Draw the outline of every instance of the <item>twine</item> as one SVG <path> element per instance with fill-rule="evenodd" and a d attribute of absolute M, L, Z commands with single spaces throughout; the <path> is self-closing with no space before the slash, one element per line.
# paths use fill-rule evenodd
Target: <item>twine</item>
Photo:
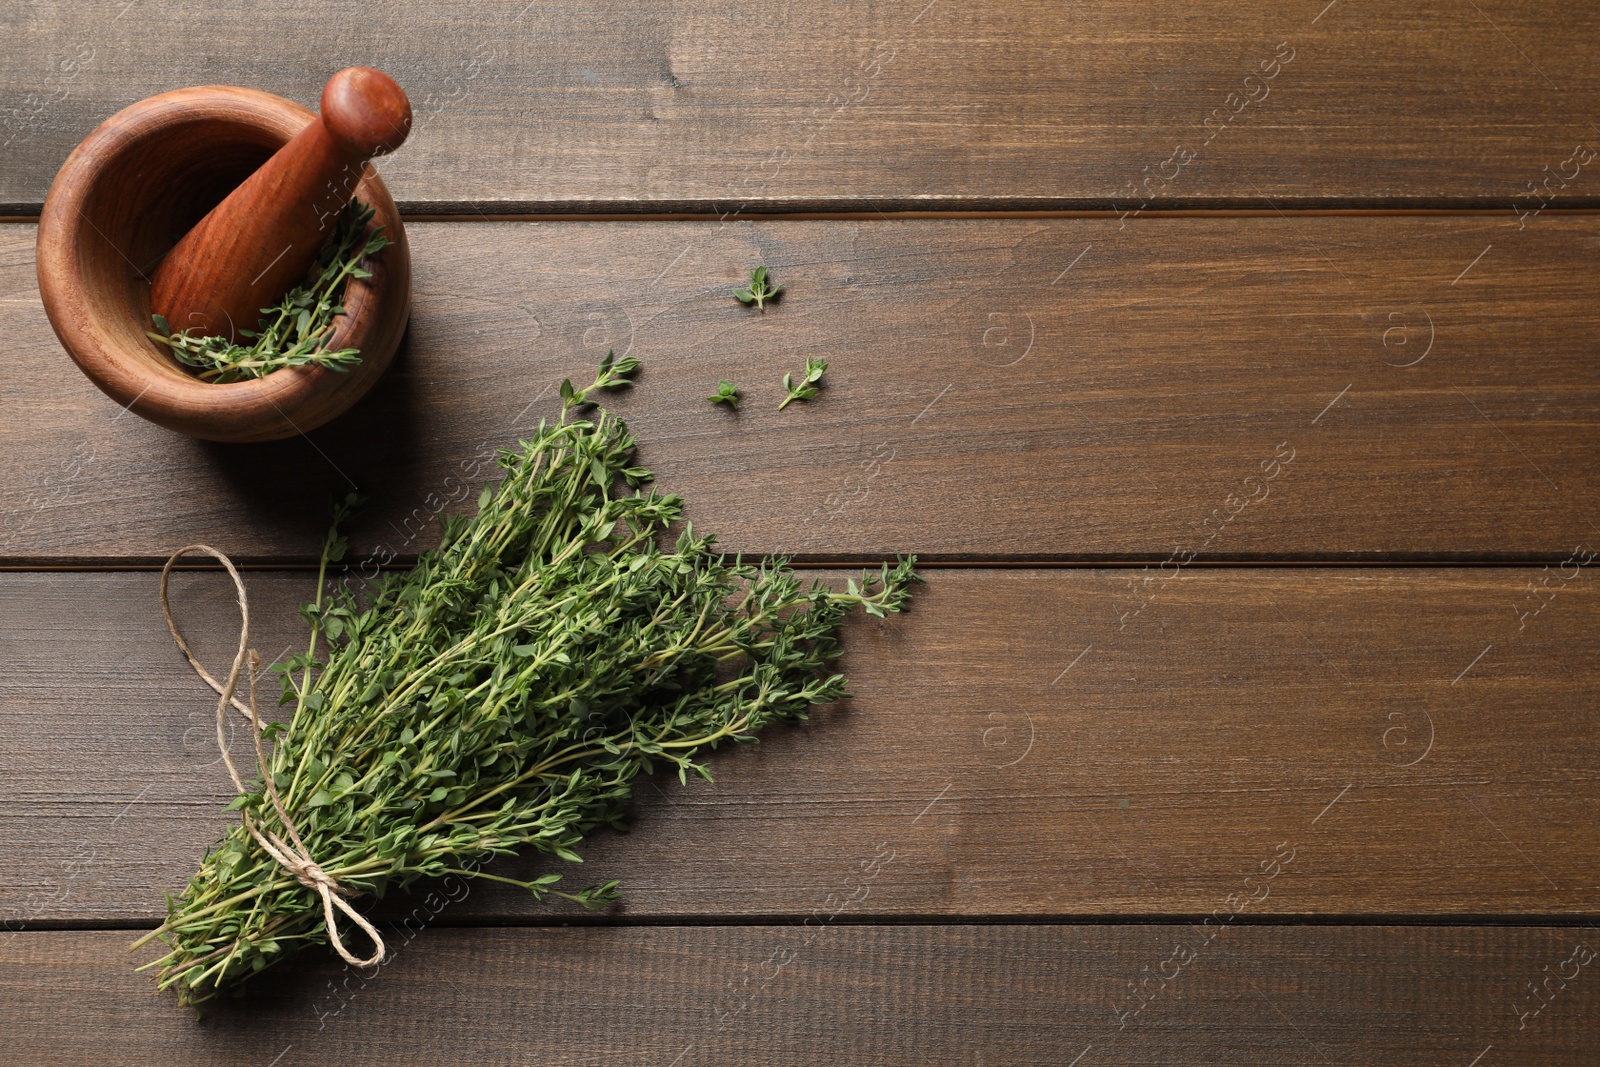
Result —
<path fill-rule="evenodd" d="M 230 755 L 226 731 L 226 711 L 231 704 L 250 721 L 259 772 L 273 807 L 290 840 L 286 841 L 271 830 L 258 828 L 247 811 L 243 813 L 243 826 L 273 860 L 291 873 L 299 883 L 317 893 L 322 900 L 326 927 L 333 947 L 344 961 L 355 967 L 370 967 L 380 962 L 387 951 L 378 931 L 346 901 L 357 894 L 341 885 L 314 861 L 284 807 L 265 756 L 260 719 L 256 711 L 257 675 L 261 664 L 256 650 L 248 646 L 250 617 L 245 586 L 231 561 L 224 553 L 200 543 L 181 548 L 170 557 L 163 568 L 160 581 L 160 597 L 163 614 L 172 636 L 192 668 L 220 697 L 217 707 L 217 739 L 221 755 L 231 778 L 240 794 L 249 794 Z M 239 645 L 226 682 L 221 684 L 200 665 L 175 623 L 168 600 L 169 575 L 176 560 L 194 551 L 218 560 L 234 582 L 241 619 Z M 374 953 L 366 959 L 357 958 L 344 946 L 333 909 L 338 908 L 369 937 L 374 946 Z M 241 672 L 249 664 L 248 707 L 235 697 Z"/>

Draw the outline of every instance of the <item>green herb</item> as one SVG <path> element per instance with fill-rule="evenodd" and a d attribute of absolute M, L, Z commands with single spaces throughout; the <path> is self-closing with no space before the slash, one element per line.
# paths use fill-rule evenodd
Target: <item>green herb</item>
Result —
<path fill-rule="evenodd" d="M 625 356 L 621 361 L 615 360 L 614 351 L 609 349 L 599 365 L 596 381 L 582 391 L 575 390 L 569 380 L 563 380 L 560 389 L 564 412 L 573 408 L 593 403 L 588 395 L 598 390 L 612 390 L 626 387 L 632 384 L 629 376 L 642 365 L 639 359 Z"/>
<path fill-rule="evenodd" d="M 713 403 L 725 403 L 732 409 L 737 410 L 739 399 L 739 393 L 734 383 L 728 380 L 719 380 L 718 391 L 707 399 Z"/>
<path fill-rule="evenodd" d="M 577 418 L 596 390 L 623 385 L 637 360 L 608 361 L 598 378 L 582 391 L 564 382 L 562 416 L 499 457 L 503 481 L 482 491 L 476 515 L 446 518 L 440 546 L 379 586 L 369 606 L 328 587 L 329 569 L 343 557 L 347 542 L 337 530 L 357 501 L 346 500 L 324 542 L 316 600 L 301 609 L 311 629 L 309 649 L 281 667 L 284 702 L 295 705 L 289 724 L 269 724 L 271 779 L 307 855 L 346 892 L 380 898 L 419 880 L 453 874 L 511 883 L 539 899 L 558 894 L 595 908 L 616 898 L 615 881 L 557 894 L 558 873 L 520 880 L 478 871 L 480 861 L 530 848 L 575 863 L 582 838 L 597 827 L 620 825 L 635 777 L 664 767 L 711 777 L 697 757 L 725 742 L 749 742 L 770 722 L 804 720 L 810 707 L 845 695 L 845 678 L 832 670 L 842 620 L 857 605 L 876 617 L 905 607 L 915 575 L 912 557 L 867 573 L 837 593 L 814 581 L 807 590 L 782 558 L 751 565 L 715 552 L 713 539 L 679 523 L 682 501 L 648 487 L 627 426 L 606 411 Z M 320 899 L 237 824 L 210 850 L 181 896 L 169 898 L 167 920 L 138 943 L 160 938 L 170 951 L 146 966 L 185 1003 L 201 1002 L 300 948 L 329 941 Z M 290 834 L 261 781 L 232 804 L 265 833 Z"/>
<path fill-rule="evenodd" d="M 792 374 L 785 373 L 782 383 L 789 393 L 779 406 L 779 411 L 795 400 L 808 401 L 819 393 L 819 384 L 828 367 L 828 362 L 824 360 L 807 358 L 803 381 L 797 385 L 792 383 Z"/>
<path fill-rule="evenodd" d="M 285 367 L 316 365 L 341 373 L 360 362 L 358 349 L 329 350 L 324 346 L 334 330 L 335 319 L 347 312 L 340 302 L 348 278 L 370 278 L 371 273 L 359 265 L 391 244 L 379 225 L 369 234 L 367 230 L 374 209 L 354 200 L 341 215 L 332 237 L 320 252 L 304 283 L 291 291 L 274 307 L 261 309 L 264 315 L 255 331 L 240 329 L 240 336 L 255 339 L 248 347 L 221 336 L 200 336 L 189 330 L 174 332 L 164 316 L 151 316 L 158 331 L 146 335 L 169 348 L 178 361 L 195 369 L 200 379 L 220 384 L 263 377 Z"/>
<path fill-rule="evenodd" d="M 754 305 L 764 313 L 765 304 L 776 300 L 783 290 L 781 285 L 769 284 L 768 267 L 762 266 L 754 269 L 751 276 L 751 281 L 748 287 L 734 291 L 734 295 L 744 306 Z"/>

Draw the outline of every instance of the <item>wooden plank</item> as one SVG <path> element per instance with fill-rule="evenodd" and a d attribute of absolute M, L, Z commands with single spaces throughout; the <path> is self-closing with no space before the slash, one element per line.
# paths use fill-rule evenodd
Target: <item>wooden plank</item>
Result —
<path fill-rule="evenodd" d="M 10 1055 L 36 1065 L 106 1063 L 314 1064 L 475 1062 L 484 1064 L 634 1062 L 667 1064 L 968 1063 L 1151 1065 L 1207 1063 L 1468 1064 L 1491 1048 L 1492 1064 L 1587 1065 L 1600 1053 L 1600 1034 L 1591 1023 L 1595 933 L 1587 928 L 1237 927 L 1210 940 L 1191 926 L 790 927 L 731 928 L 427 929 L 399 938 L 392 961 L 369 977 L 313 953 L 261 975 L 242 1000 L 222 1002 L 198 1022 L 132 972 L 124 932 L 61 932 L 0 936 L 0 992 L 8 1006 Z M 1543 1011 L 1528 989 L 1552 975 Z M 1150 976 L 1143 1011 L 1127 989 Z"/>
<path fill-rule="evenodd" d="M 31 225 L 0 226 L 0 329 L 7 338 L 0 391 L 0 564 L 152 563 L 199 537 L 248 562 L 306 562 L 319 544 L 328 502 L 357 482 L 375 498 L 354 536 L 358 561 L 408 557 L 434 540 L 437 513 L 474 498 L 497 449 L 558 407 L 556 383 L 588 372 L 610 347 L 645 359 L 640 387 L 614 400 L 642 439 L 641 458 L 729 550 L 837 562 L 912 550 L 940 560 L 1119 560 L 1468 559 L 1558 560 L 1595 530 L 1589 504 L 1600 492 L 1600 364 L 1593 358 L 1600 303 L 1600 219 L 1543 216 L 1523 231 L 1497 217 L 1244 219 L 807 221 L 744 223 L 413 224 L 416 307 L 408 339 L 391 374 L 355 412 L 308 438 L 248 448 L 190 442 L 124 412 L 77 373 L 49 330 L 35 290 Z M 740 307 L 728 293 L 744 271 L 764 260 L 790 291 L 764 316 Z M 810 355 L 832 360 L 821 398 L 777 413 L 780 377 Z M 737 415 L 706 403 L 720 377 L 739 382 L 746 401 Z"/>
<path fill-rule="evenodd" d="M 114 15 L 63 0 L 41 0 L 9 12 L 0 66 L 0 136 L 8 163 L 0 177 L 0 213 L 34 213 L 69 150 L 102 119 L 144 96 L 200 82 L 253 85 L 313 106 L 329 73 L 354 62 L 385 68 L 409 90 L 418 114 L 416 134 L 383 169 L 401 205 L 419 212 L 890 210 L 930 208 L 1134 208 L 1149 205 L 1491 204 L 1507 213 L 1532 182 L 1563 203 L 1600 203 L 1589 171 L 1600 136 L 1592 124 L 1600 89 L 1587 45 L 1600 29 L 1593 5 L 1424 2 L 1397 17 L 1380 6 L 1317 2 L 1261 9 L 1215 0 L 1150 4 L 1105 0 L 1064 8 L 1047 0 L 1017 0 L 1000 10 L 924 1 L 819 9 L 783 4 L 754 11 L 701 1 L 538 5 L 451 0 L 431 5 L 345 0 L 237 14 L 173 0 L 122 2 Z M 170 61 L 175 40 L 192 62 Z"/>
<path fill-rule="evenodd" d="M 596 836 L 570 881 L 623 880 L 619 921 L 833 914 L 869 918 L 1156 916 L 1580 916 L 1600 913 L 1600 739 L 1592 720 L 1600 683 L 1592 669 L 1600 608 L 1590 569 L 1573 563 L 1537 595 L 1526 590 L 1533 569 L 1209 569 L 1131 588 L 1132 571 L 954 569 L 934 572 L 910 615 L 851 626 L 844 665 L 857 697 L 800 728 L 773 729 L 760 745 L 714 755 L 715 784 L 664 778 L 638 786 L 631 834 Z M 0 802 L 0 917 L 15 926 L 153 922 L 225 822 L 229 785 L 214 748 L 212 700 L 174 651 L 157 609 L 154 573 L 0 575 L 0 762 L 7 772 Z M 217 572 L 180 575 L 174 606 L 207 663 L 222 664 L 236 633 L 230 585 Z M 251 574 L 255 638 L 264 656 L 279 657 L 302 640 L 293 605 L 311 590 L 306 574 Z M 459 910 L 462 917 L 496 921 L 573 917 L 486 884 Z M 883 856 L 881 875 L 864 895 L 859 870 Z M 502 868 L 524 878 L 546 868 L 528 859 Z"/>

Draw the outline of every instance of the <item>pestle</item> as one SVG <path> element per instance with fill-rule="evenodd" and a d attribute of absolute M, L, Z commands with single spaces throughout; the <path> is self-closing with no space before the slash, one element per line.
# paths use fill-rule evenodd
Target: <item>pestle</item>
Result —
<path fill-rule="evenodd" d="M 397 82 L 373 68 L 350 67 L 333 74 L 321 94 L 320 114 L 192 228 L 165 257 L 151 280 L 151 307 L 177 331 L 192 329 L 240 341 L 239 330 L 256 328 L 262 309 L 276 302 L 306 275 L 352 197 L 370 158 L 394 150 L 407 138 L 412 118 L 409 102 Z"/>

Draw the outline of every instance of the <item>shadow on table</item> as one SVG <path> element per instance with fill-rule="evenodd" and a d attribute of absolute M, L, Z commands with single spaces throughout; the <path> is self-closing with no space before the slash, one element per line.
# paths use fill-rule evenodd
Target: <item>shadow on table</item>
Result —
<path fill-rule="evenodd" d="M 279 441 L 254 444 L 199 442 L 203 457 L 229 488 L 229 505 L 241 512 L 267 543 L 303 546 L 295 555 L 297 559 L 315 558 L 328 523 L 329 508 L 354 488 L 372 498 L 391 496 L 416 483 L 421 397 L 413 371 L 409 326 L 392 366 L 367 396 L 346 414 L 307 434 Z"/>

